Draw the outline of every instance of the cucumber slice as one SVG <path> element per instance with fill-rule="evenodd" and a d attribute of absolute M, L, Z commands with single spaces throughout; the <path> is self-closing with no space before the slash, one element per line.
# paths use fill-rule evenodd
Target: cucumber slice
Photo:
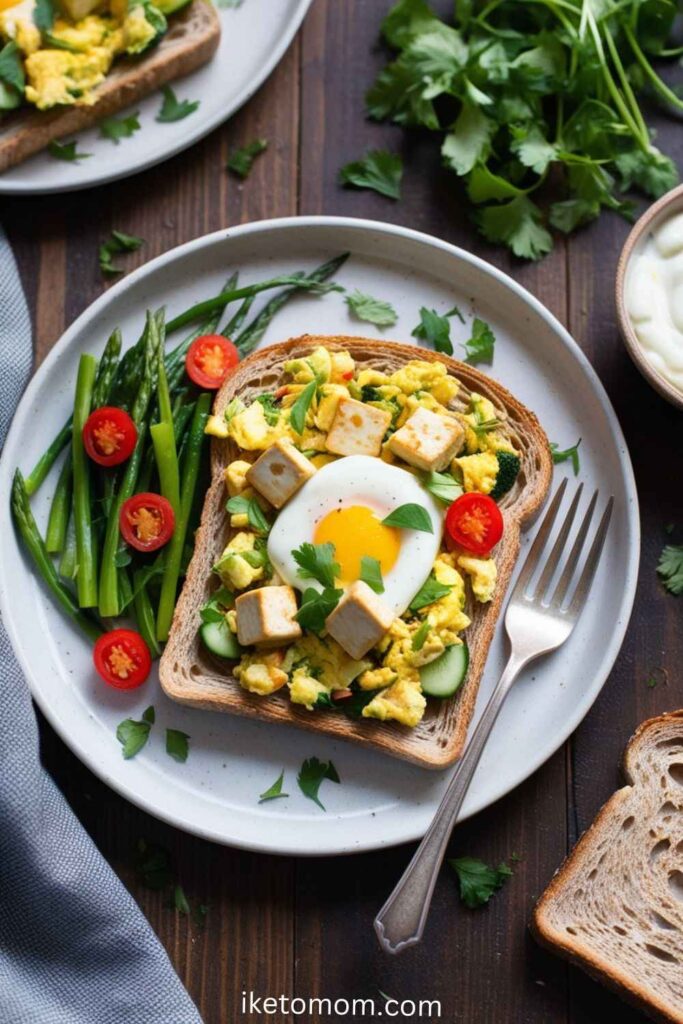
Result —
<path fill-rule="evenodd" d="M 200 628 L 200 635 L 203 642 L 208 649 L 212 653 L 220 657 L 234 660 L 240 657 L 241 649 L 235 636 L 228 627 L 227 622 L 223 621 L 204 623 Z"/>
<path fill-rule="evenodd" d="M 469 653 L 467 645 L 463 644 L 449 646 L 438 658 L 419 669 L 422 692 L 429 696 L 444 698 L 452 696 L 459 688 L 465 679 L 469 662 Z"/>

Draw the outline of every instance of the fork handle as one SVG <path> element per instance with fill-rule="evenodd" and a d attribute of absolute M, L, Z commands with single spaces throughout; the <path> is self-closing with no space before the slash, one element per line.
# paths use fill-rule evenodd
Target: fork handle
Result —
<path fill-rule="evenodd" d="M 436 881 L 449 838 L 485 745 L 508 691 L 525 662 L 513 652 L 492 694 L 450 781 L 433 820 L 403 875 L 375 919 L 374 926 L 381 946 L 386 953 L 395 954 L 420 941 L 426 922 Z"/>

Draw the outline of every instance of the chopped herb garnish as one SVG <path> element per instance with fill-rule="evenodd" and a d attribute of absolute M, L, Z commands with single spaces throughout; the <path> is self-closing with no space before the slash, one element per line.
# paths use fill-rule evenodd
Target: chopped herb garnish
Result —
<path fill-rule="evenodd" d="M 173 901 L 173 905 L 176 910 L 185 915 L 190 915 L 190 907 L 182 887 L 179 883 L 174 886 Z"/>
<path fill-rule="evenodd" d="M 167 85 L 162 88 L 163 100 L 159 113 L 157 114 L 156 121 L 162 123 L 169 123 L 178 121 L 183 119 L 197 110 L 200 104 L 200 101 L 179 100 L 171 86 Z"/>
<path fill-rule="evenodd" d="M 360 579 L 366 583 L 375 593 L 379 594 L 383 593 L 385 589 L 382 576 L 381 565 L 378 559 L 371 556 L 362 556 L 361 560 Z"/>
<path fill-rule="evenodd" d="M 385 301 L 379 300 L 368 294 L 356 290 L 345 297 L 345 301 L 353 314 L 360 320 L 379 326 L 393 326 L 397 321 L 397 313 L 391 304 Z"/>
<path fill-rule="evenodd" d="M 409 606 L 411 611 L 417 611 L 433 603 L 451 592 L 452 586 L 440 583 L 432 573 L 430 575 L 412 600 Z"/>
<path fill-rule="evenodd" d="M 340 784 L 340 778 L 332 762 L 320 762 L 317 757 L 312 757 L 303 762 L 297 781 L 302 792 L 306 797 L 314 802 L 323 810 L 325 809 L 318 796 L 320 786 L 325 779 Z"/>
<path fill-rule="evenodd" d="M 564 450 L 559 450 L 557 443 L 551 443 L 550 447 L 554 464 L 560 464 L 566 461 L 571 461 L 575 476 L 579 474 L 580 469 L 579 452 L 579 448 L 582 439 L 580 437 L 575 445 Z"/>
<path fill-rule="evenodd" d="M 421 307 L 420 312 L 420 322 L 411 333 L 413 337 L 426 341 L 437 351 L 449 355 L 453 354 L 453 348 L 450 336 L 449 314 L 442 316 L 432 309 Z"/>
<path fill-rule="evenodd" d="M 293 429 L 297 434 L 301 435 L 305 429 L 306 417 L 310 406 L 316 394 L 318 385 L 317 379 L 314 379 L 306 385 L 292 406 L 290 412 L 290 423 Z"/>
<path fill-rule="evenodd" d="M 463 494 L 463 486 L 449 473 L 439 473 L 435 471 L 431 471 L 425 478 L 423 482 L 426 489 L 433 495 L 445 504 L 449 505 Z"/>
<path fill-rule="evenodd" d="M 470 339 L 465 343 L 466 359 L 467 363 L 491 363 L 493 359 L 495 343 L 495 336 L 489 324 L 478 318 L 474 318 L 472 325 L 472 331 Z"/>
<path fill-rule="evenodd" d="M 325 587 L 321 593 L 314 588 L 308 588 L 303 592 L 301 605 L 295 617 L 302 627 L 317 634 L 321 633 L 325 627 L 326 619 L 336 607 L 343 593 L 339 588 Z"/>
<path fill-rule="evenodd" d="M 178 762 L 183 763 L 187 760 L 189 749 L 189 735 L 179 730 L 168 728 L 166 730 L 166 753 Z"/>
<path fill-rule="evenodd" d="M 336 579 L 340 574 L 340 565 L 334 561 L 335 549 L 334 544 L 328 542 L 316 545 L 305 541 L 301 547 L 292 551 L 292 555 L 298 566 L 298 575 L 304 579 L 314 579 L 325 587 L 334 587 Z"/>
<path fill-rule="evenodd" d="M 505 863 L 501 863 L 497 868 L 490 868 L 481 860 L 469 857 L 449 859 L 448 864 L 456 872 L 459 881 L 460 897 L 467 907 L 474 909 L 486 904 L 494 893 L 499 890 L 508 878 L 512 876 L 513 872 Z"/>
<path fill-rule="evenodd" d="M 420 651 L 423 647 L 427 637 L 431 629 L 431 626 L 427 618 L 420 624 L 420 626 L 414 635 L 412 640 L 411 647 L 412 651 Z"/>
<path fill-rule="evenodd" d="M 229 170 L 243 179 L 247 178 L 252 168 L 255 158 L 267 149 L 268 143 L 266 139 L 257 139 L 243 147 L 237 149 L 232 152 L 226 164 L 228 170 Z"/>
<path fill-rule="evenodd" d="M 144 243 L 143 239 L 116 230 L 112 230 L 110 239 L 99 247 L 99 262 L 102 273 L 109 276 L 121 274 L 123 270 L 115 266 L 112 261 L 113 256 L 124 253 L 138 250 Z"/>
<path fill-rule="evenodd" d="M 382 524 L 386 526 L 416 530 L 421 532 L 434 533 L 431 517 L 424 507 L 415 503 L 408 503 L 398 507 L 382 520 Z"/>
<path fill-rule="evenodd" d="M 100 135 L 112 141 L 118 145 L 121 139 L 128 138 L 140 129 L 139 116 L 139 112 L 137 111 L 133 114 L 119 118 L 115 117 L 104 118 L 99 125 Z"/>
<path fill-rule="evenodd" d="M 397 200 L 400 198 L 400 187 L 403 171 L 402 159 L 397 155 L 386 151 L 375 150 L 369 152 L 360 160 L 351 162 L 340 169 L 339 178 L 341 184 L 358 188 L 373 190 L 389 198 Z"/>
<path fill-rule="evenodd" d="M 243 495 L 236 495 L 229 499 L 226 505 L 226 510 L 232 515 L 247 515 L 249 525 L 257 532 L 261 534 L 267 534 L 270 529 L 270 524 L 259 504 L 256 498 L 250 498 Z"/>
<path fill-rule="evenodd" d="M 154 719 L 154 710 L 151 706 L 144 712 L 140 721 L 127 718 L 119 724 L 116 731 L 116 736 L 122 747 L 122 756 L 126 759 L 132 758 L 146 745 Z"/>
<path fill-rule="evenodd" d="M 680 595 L 683 591 L 683 545 L 667 545 L 663 550 L 659 560 L 657 571 L 660 576 L 665 587 L 671 594 Z"/>
<path fill-rule="evenodd" d="M 289 794 L 282 792 L 284 776 L 284 768 L 280 775 L 268 789 L 259 796 L 259 803 L 261 803 L 281 798 L 288 798 Z"/>
<path fill-rule="evenodd" d="M 77 151 L 77 141 L 75 140 L 63 144 L 55 140 L 51 140 L 48 146 L 48 150 L 51 156 L 57 159 L 68 162 L 77 162 L 83 159 L 91 157 L 92 153 L 85 153 Z"/>

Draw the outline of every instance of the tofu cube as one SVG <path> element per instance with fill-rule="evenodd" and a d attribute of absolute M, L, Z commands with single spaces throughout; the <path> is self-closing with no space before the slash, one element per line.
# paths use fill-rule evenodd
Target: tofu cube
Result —
<path fill-rule="evenodd" d="M 445 418 L 430 410 L 420 407 L 410 417 L 403 426 L 394 433 L 386 445 L 392 453 L 414 467 L 427 471 L 443 471 L 462 446 L 465 436 L 464 428 L 456 418 Z"/>
<path fill-rule="evenodd" d="M 327 451 L 344 456 L 353 455 L 379 456 L 383 438 L 391 422 L 391 414 L 384 410 L 363 403 L 349 397 L 341 397 L 337 405 L 337 409 L 326 442 Z"/>
<path fill-rule="evenodd" d="M 301 628 L 294 617 L 297 612 L 297 603 L 294 589 L 289 586 L 268 586 L 252 590 L 237 597 L 235 604 L 237 635 L 239 643 L 244 646 L 276 647 L 299 638 L 302 633 Z"/>
<path fill-rule="evenodd" d="M 288 439 L 282 438 L 269 447 L 246 472 L 246 479 L 251 486 L 262 495 L 277 509 L 282 507 L 317 470 L 312 464 Z"/>
<path fill-rule="evenodd" d="M 332 613 L 326 619 L 326 630 L 352 658 L 359 660 L 378 642 L 390 627 L 394 617 L 393 613 L 365 582 L 359 580 L 350 585 Z"/>

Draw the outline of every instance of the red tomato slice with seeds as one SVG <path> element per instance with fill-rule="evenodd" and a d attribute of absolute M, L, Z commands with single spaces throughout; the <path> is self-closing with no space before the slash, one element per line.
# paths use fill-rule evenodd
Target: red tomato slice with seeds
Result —
<path fill-rule="evenodd" d="M 131 417 L 122 408 L 105 406 L 93 411 L 88 418 L 83 429 L 83 443 L 88 456 L 98 464 L 106 467 L 118 465 L 127 460 L 135 448 L 137 440 L 137 429 Z"/>
<path fill-rule="evenodd" d="M 115 629 L 104 634 L 98 638 L 94 648 L 93 659 L 96 670 L 107 684 L 119 689 L 132 689 L 142 684 L 147 678 L 151 669 L 152 659 L 148 647 L 140 634 L 131 629 Z"/>
<path fill-rule="evenodd" d="M 497 503 L 487 495 L 471 492 L 461 496 L 454 501 L 446 512 L 445 525 L 448 539 L 461 548 L 475 555 L 485 555 L 498 543 L 502 536 L 504 527 L 503 518 Z"/>
<path fill-rule="evenodd" d="M 206 335 L 198 338 L 191 344 L 186 357 L 186 371 L 191 380 L 201 388 L 208 390 L 218 390 L 239 362 L 239 352 L 233 343 L 221 335 Z"/>
<path fill-rule="evenodd" d="M 133 496 L 125 501 L 121 508 L 119 519 L 119 527 L 124 540 L 132 547 L 141 552 L 152 552 L 164 546 L 170 539 L 174 531 L 175 519 L 172 506 L 166 498 L 156 493 L 144 492 Z"/>

